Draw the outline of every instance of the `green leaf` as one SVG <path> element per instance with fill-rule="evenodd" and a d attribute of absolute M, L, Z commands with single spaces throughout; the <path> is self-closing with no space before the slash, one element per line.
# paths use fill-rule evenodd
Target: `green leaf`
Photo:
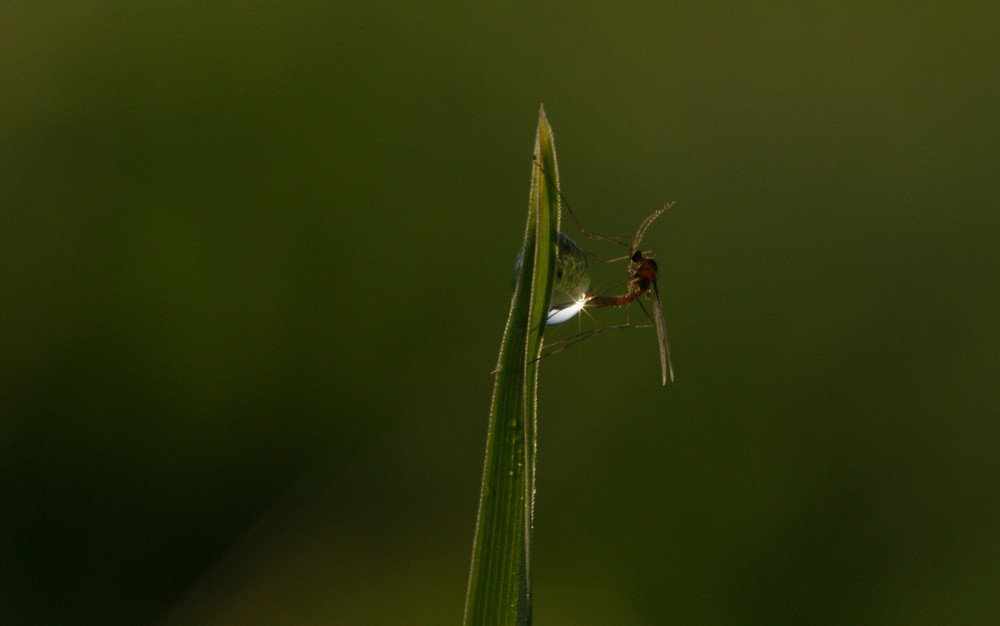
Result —
<path fill-rule="evenodd" d="M 544 113 L 541 108 L 536 138 L 528 216 L 523 253 L 499 357 L 490 416 L 485 464 L 464 621 L 465 626 L 531 624 L 531 554 L 536 444 L 537 370 L 543 332 L 552 294 L 557 249 L 556 244 L 559 221 L 558 175 L 553 137 Z"/>

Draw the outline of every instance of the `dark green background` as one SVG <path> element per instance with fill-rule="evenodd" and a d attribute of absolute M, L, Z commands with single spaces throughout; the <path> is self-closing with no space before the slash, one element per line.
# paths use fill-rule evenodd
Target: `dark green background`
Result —
<path fill-rule="evenodd" d="M 652 331 L 605 334 L 545 361 L 541 370 L 535 550 L 535 614 L 537 624 L 992 623 L 1000 613 L 1000 379 L 1000 220 L 997 209 L 1000 142 L 1000 12 L 994 3 L 791 3 L 762 10 L 716 2 L 681 8 L 652 3 L 425 3 L 150 4 L 46 2 L 4 9 L 0 38 L 0 621 L 6 624 L 443 624 L 461 621 L 494 368 L 527 209 L 533 139 L 541 101 L 554 128 L 564 192 L 588 228 L 628 235 L 643 217 L 670 200 L 677 204 L 654 224 L 645 242 L 657 257 L 678 382 L 662 389 Z M 595 289 L 622 282 L 622 266 L 594 267 Z M 621 322 L 621 311 L 600 311 L 582 327 Z"/>

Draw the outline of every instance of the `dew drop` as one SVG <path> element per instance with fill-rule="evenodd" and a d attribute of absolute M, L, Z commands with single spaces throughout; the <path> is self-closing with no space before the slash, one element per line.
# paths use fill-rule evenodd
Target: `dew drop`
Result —
<path fill-rule="evenodd" d="M 552 298 L 546 323 L 550 325 L 560 323 L 572 318 L 584 305 L 589 291 L 591 279 L 589 264 L 583 250 L 572 238 L 560 231 L 557 236 L 557 254 Z M 523 244 L 517 259 L 514 275 L 515 286 L 523 258 L 524 248 Z"/>

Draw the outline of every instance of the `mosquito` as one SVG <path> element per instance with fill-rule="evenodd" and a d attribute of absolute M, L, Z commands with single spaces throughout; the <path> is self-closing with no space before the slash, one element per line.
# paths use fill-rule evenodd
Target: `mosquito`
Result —
<path fill-rule="evenodd" d="M 590 239 L 607 241 L 629 247 L 629 256 L 603 261 L 609 263 L 628 259 L 626 293 L 617 295 L 592 294 L 588 288 L 580 308 L 587 306 L 600 307 L 616 307 L 627 306 L 635 301 L 656 330 L 661 368 L 662 385 L 674 380 L 674 373 L 664 317 L 657 283 L 658 269 L 656 261 L 642 252 L 639 246 L 647 230 L 654 221 L 671 206 L 670 204 L 654 212 L 645 218 L 627 245 L 624 237 L 607 237 L 590 232 L 581 225 L 562 193 L 558 192 L 561 201 L 578 230 Z M 608 330 L 644 327 L 631 324 L 629 307 L 625 324 L 600 328 L 561 340 L 562 346 L 546 355 L 560 351 L 595 334 Z M 643 295 L 651 304 L 653 315 L 649 315 L 641 299 Z M 551 315 L 547 323 L 552 324 L 569 319 L 572 315 L 563 316 L 556 322 Z M 536 158 L 535 164 L 545 173 Z"/>

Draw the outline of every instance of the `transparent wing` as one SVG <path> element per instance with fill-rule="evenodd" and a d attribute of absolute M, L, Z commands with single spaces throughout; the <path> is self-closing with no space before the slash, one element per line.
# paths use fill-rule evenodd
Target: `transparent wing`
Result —
<path fill-rule="evenodd" d="M 670 381 L 674 382 L 674 375 L 671 358 L 669 342 L 667 336 L 664 317 L 657 285 L 655 281 L 652 284 L 654 295 L 653 301 L 654 319 L 654 324 L 657 332 L 661 365 L 662 381 L 664 386 L 667 381 L 668 371 Z"/>

